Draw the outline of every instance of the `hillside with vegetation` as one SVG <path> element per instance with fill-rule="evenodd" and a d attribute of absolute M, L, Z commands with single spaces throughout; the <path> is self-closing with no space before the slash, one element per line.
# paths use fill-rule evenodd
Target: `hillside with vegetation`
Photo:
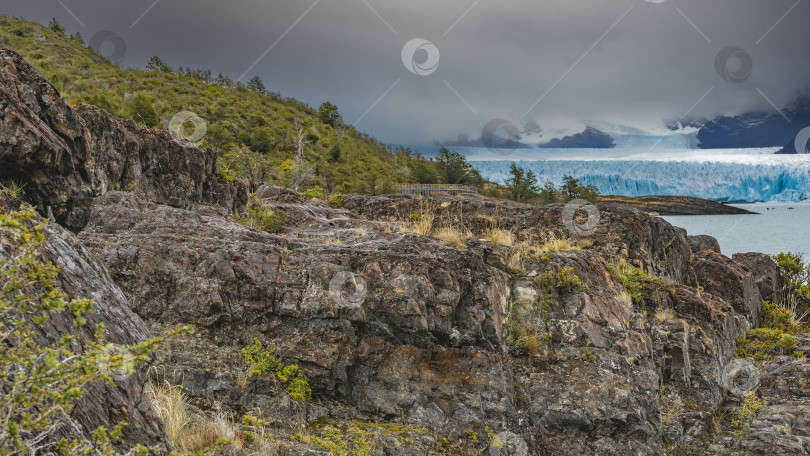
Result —
<path fill-rule="evenodd" d="M 18 52 L 57 87 L 61 95 L 71 106 L 86 103 L 103 109 L 113 116 L 128 118 L 152 128 L 167 128 L 178 113 L 186 111 L 194 113 L 205 121 L 205 136 L 197 142 L 218 152 L 221 176 L 231 180 L 246 179 L 253 190 L 264 181 L 315 193 L 349 193 L 380 194 L 393 193 L 398 182 L 434 183 L 457 183 L 458 177 L 436 162 L 424 160 L 407 150 L 394 150 L 342 121 L 337 107 L 327 101 L 317 109 L 266 89 L 258 76 L 243 84 L 225 75 L 212 75 L 210 70 L 171 67 L 156 56 L 151 59 L 145 70 L 120 68 L 89 48 L 79 34 L 68 35 L 55 20 L 48 26 L 0 15 L 0 43 Z M 196 140 L 194 123 L 186 121 L 179 126 L 180 136 Z M 477 173 L 463 179 L 481 182 Z"/>

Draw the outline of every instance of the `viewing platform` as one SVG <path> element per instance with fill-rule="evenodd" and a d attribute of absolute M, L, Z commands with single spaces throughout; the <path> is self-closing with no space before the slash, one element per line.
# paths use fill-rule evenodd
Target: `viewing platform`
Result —
<path fill-rule="evenodd" d="M 397 184 L 397 189 L 399 194 L 418 195 L 427 195 L 437 193 L 459 194 L 463 193 L 470 194 L 478 194 L 477 187 L 472 185 L 448 184 L 407 184 Z"/>

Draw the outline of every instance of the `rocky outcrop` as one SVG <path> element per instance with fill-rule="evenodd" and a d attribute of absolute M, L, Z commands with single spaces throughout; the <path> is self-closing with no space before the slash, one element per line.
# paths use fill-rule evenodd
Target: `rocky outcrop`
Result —
<path fill-rule="evenodd" d="M 691 249 L 693 253 L 697 253 L 703 251 L 707 251 L 717 253 L 721 253 L 721 249 L 718 241 L 714 238 L 710 236 L 706 235 L 689 235 L 688 239 Z"/>
<path fill-rule="evenodd" d="M 261 191 L 265 203 L 288 213 L 289 226 L 280 236 L 254 231 L 229 220 L 224 211 L 202 206 L 188 210 L 151 203 L 129 193 L 113 192 L 96 199 L 90 223 L 79 237 L 102 259 L 129 298 L 131 306 L 158 334 L 177 323 L 194 325 L 198 332 L 160 350 L 153 374 L 180 386 L 205 408 L 220 404 L 240 414 L 249 411 L 280 423 L 292 421 L 322 422 L 360 420 L 403 429 L 428 429 L 431 436 L 416 452 L 480 452 L 467 433 L 486 429 L 525 443 L 531 454 L 665 454 L 680 446 L 700 449 L 715 425 L 715 412 L 725 399 L 723 370 L 734 357 L 736 339 L 754 326 L 755 310 L 748 307 L 757 292 L 750 270 L 726 258 L 706 251 L 693 256 L 685 233 L 660 219 L 618 206 L 599 205 L 599 224 L 588 237 L 593 245 L 586 251 L 557 252 L 549 258 L 527 258 L 520 271 L 509 265 L 513 249 L 476 239 L 494 222 L 529 243 L 539 243 L 551 233 L 582 238 L 562 223 L 562 206 L 537 208 L 479 198 L 443 197 L 433 202 L 407 197 L 345 197 L 343 209 L 334 209 L 316 200 L 307 201 L 284 189 L 268 187 Z M 254 338 L 275 346 L 285 359 L 300 365 L 312 382 L 314 399 L 304 412 L 267 379 L 246 378 L 239 351 Z M 423 209 L 430 204 L 438 223 L 464 223 L 474 234 L 462 249 L 446 246 L 434 238 L 398 232 L 397 224 Z M 604 265 L 621 257 L 660 279 L 641 302 L 629 302 L 622 285 Z M 533 332 L 539 345 L 529 351 L 514 343 L 515 330 Z M 578 277 L 582 286 L 568 288 L 548 279 L 562 269 Z M 683 285 L 695 269 L 702 289 Z M 704 284 L 703 279 L 720 272 L 716 285 Z"/>
<path fill-rule="evenodd" d="M 760 323 L 761 303 L 762 299 L 750 270 L 741 264 L 718 253 L 704 250 L 693 254 L 690 263 L 692 274 L 687 279 L 687 283 L 701 290 L 722 298 L 734 306 L 736 310 L 747 317 L 754 327 L 758 327 Z"/>
<path fill-rule="evenodd" d="M 48 259 L 64 265 L 61 284 L 71 296 L 87 296 L 99 303 L 87 324 L 106 323 L 110 342 L 131 343 L 165 333 L 179 323 L 197 329 L 159 348 L 150 376 L 180 386 L 198 409 L 223 410 L 237 418 L 248 412 L 272 423 L 284 439 L 303 428 L 318 430 L 325 425 L 360 426 L 374 434 L 380 455 L 500 453 L 501 443 L 521 454 L 642 455 L 725 452 L 732 454 L 800 454 L 807 449 L 807 362 L 794 358 L 777 358 L 761 364 L 735 359 L 736 339 L 760 323 L 760 298 L 778 293 L 779 273 L 761 257 L 749 253 L 729 260 L 713 242 L 696 241 L 660 218 L 616 204 L 531 206 L 473 196 L 439 196 L 429 200 L 405 196 L 345 196 L 340 209 L 280 187 L 262 186 L 255 196 L 277 211 L 285 211 L 287 227 L 278 235 L 247 228 L 228 216 L 243 203 L 246 194 L 216 179 L 214 153 L 175 141 L 164 132 L 143 129 L 91 107 L 68 108 L 53 88 L 11 51 L 0 49 L 0 101 L 4 109 L 0 132 L 0 182 L 26 183 L 24 196 L 78 235 L 53 226 L 47 250 Z M 73 412 L 81 433 L 127 420 L 122 449 L 140 442 L 166 452 L 170 446 L 144 393 L 145 372 L 94 386 Z M 294 401 L 275 376 L 250 376 L 240 350 L 256 339 L 302 369 L 312 386 L 312 401 Z M 768 404 L 742 435 L 732 434 L 723 413 L 739 413 L 741 396 L 757 390 L 769 398 Z M 433 218 L 432 230 L 443 229 L 467 238 L 448 242 L 403 228 L 412 220 Z M 494 228 L 510 232 L 515 241 L 498 244 L 486 241 Z M 46 335 L 54 341 L 67 328 L 57 319 Z M 325 454 L 297 443 L 293 454 Z M 563 238 L 572 248 L 548 247 Z M 798 335 L 801 350 L 809 340 Z"/>
<path fill-rule="evenodd" d="M 770 301 L 776 303 L 781 302 L 783 286 L 778 266 L 774 260 L 768 255 L 760 253 L 748 252 L 750 253 L 737 253 L 733 255 L 733 260 L 748 268 L 752 273 L 757 287 L 763 300 Z"/>
<path fill-rule="evenodd" d="M 43 215 L 52 214 L 57 222 L 75 232 L 83 228 L 88 220 L 92 198 L 115 188 L 131 190 L 148 199 L 175 207 L 188 207 L 197 203 L 219 204 L 230 209 L 241 206 L 246 200 L 246 192 L 217 178 L 215 151 L 199 149 L 191 143 L 175 141 L 167 132 L 137 127 L 133 122 L 109 117 L 105 112 L 88 106 L 73 110 L 60 98 L 57 90 L 16 53 L 0 46 L 0 184 L 24 184 L 24 198 L 38 208 Z"/>
<path fill-rule="evenodd" d="M 594 248 L 610 257 L 621 255 L 637 266 L 654 275 L 665 277 L 677 282 L 683 282 L 691 250 L 684 231 L 671 225 L 662 219 L 649 216 L 645 213 L 625 206 L 605 203 L 585 207 L 580 211 L 571 211 L 560 205 L 538 207 L 471 196 L 460 196 L 456 197 L 438 196 L 429 206 L 422 200 L 405 196 L 369 197 L 351 195 L 344 198 L 344 207 L 359 215 L 375 221 L 404 220 L 411 214 L 421 214 L 427 210 L 434 214 L 434 225 L 438 226 L 450 222 L 460 222 L 478 236 L 483 236 L 492 225 L 492 218 L 498 219 L 498 226 L 516 233 L 518 240 L 541 244 L 551 236 L 591 239 Z"/>
<path fill-rule="evenodd" d="M 98 324 L 105 325 L 104 335 L 106 342 L 118 345 L 136 344 L 147 339 L 149 333 L 142 320 L 130 310 L 126 297 L 112 280 L 105 266 L 96 260 L 77 239 L 74 235 L 53 223 L 47 227 L 43 260 L 62 266 L 57 285 L 72 299 L 92 299 L 96 304 L 93 311 L 86 315 L 87 323 L 82 327 L 73 326 L 73 316 L 68 313 L 55 313 L 41 328 L 41 344 L 55 344 L 69 331 L 79 342 L 75 349 L 81 350 L 85 342 L 92 339 Z M 71 412 L 71 423 L 67 423 L 52 436 L 57 440 L 62 436 L 71 439 L 82 438 L 92 442 L 93 433 L 100 425 L 110 429 L 121 422 L 125 424 L 122 437 L 116 445 L 119 450 L 127 451 L 139 443 L 163 452 L 172 448 L 164 433 L 162 424 L 144 391 L 146 368 L 140 368 L 132 375 L 112 373 L 114 384 L 103 382 L 92 383 Z M 4 244 L 0 243 L 0 258 L 7 258 L 10 253 Z"/>

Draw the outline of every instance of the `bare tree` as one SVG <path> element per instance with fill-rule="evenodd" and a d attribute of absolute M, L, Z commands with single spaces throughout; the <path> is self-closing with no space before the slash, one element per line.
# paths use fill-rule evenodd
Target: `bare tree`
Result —
<path fill-rule="evenodd" d="M 305 146 L 311 143 L 306 139 L 305 128 L 296 122 L 296 136 L 294 145 L 296 150 L 295 157 L 295 164 L 293 168 L 290 172 L 290 186 L 298 192 L 309 185 L 314 177 L 314 173 L 313 168 L 306 163 L 304 156 Z"/>

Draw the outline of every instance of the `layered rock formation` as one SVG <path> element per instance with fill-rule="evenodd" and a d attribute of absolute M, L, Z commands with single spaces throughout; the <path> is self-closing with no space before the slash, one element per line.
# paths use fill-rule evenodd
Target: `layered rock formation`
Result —
<path fill-rule="evenodd" d="M 756 366 L 752 360 L 735 360 L 736 340 L 760 323 L 760 299 L 778 294 L 780 280 L 772 260 L 753 254 L 727 259 L 709 238 L 696 241 L 662 219 L 618 205 L 602 204 L 577 212 L 558 205 L 536 207 L 478 197 L 345 196 L 339 209 L 279 187 L 262 187 L 255 197 L 289 217 L 282 234 L 270 234 L 241 226 L 230 214 L 244 200 L 235 188 L 216 179 L 215 155 L 87 107 L 69 110 L 52 87 L 9 50 L 1 50 L 0 89 L 4 123 L 0 123 L 0 181 L 26 182 L 25 197 L 79 236 L 55 229 L 48 256 L 65 265 L 63 285 L 70 294 L 91 296 L 99 303 L 97 320 L 106 322 L 116 340 L 127 343 L 147 336 L 141 318 L 156 336 L 179 324 L 193 325 L 197 333 L 175 339 L 157 352 L 152 378 L 180 385 L 200 409 L 223 409 L 238 419 L 246 412 L 271 421 L 292 454 L 323 454 L 303 438 L 290 439 L 301 428 L 317 434 L 324 425 L 360 426 L 374 436 L 376 454 L 572 454 L 804 454 L 809 451 L 807 400 L 808 363 L 784 356 Z M 143 393 L 143 373 L 89 394 L 75 412 L 84 429 L 128 419 L 126 443 L 149 443 L 165 450 L 169 444 Z M 297 363 L 311 382 L 312 401 L 295 401 L 272 378 L 249 376 L 240 350 L 256 338 L 289 361 Z M 769 402 L 742 433 L 732 434 L 729 421 L 739 413 L 743 395 L 756 389 Z M 432 230 L 453 230 L 467 238 L 450 244 L 402 228 L 432 217 Z M 510 232 L 515 242 L 486 242 L 492 228 Z M 574 247 L 538 250 L 552 238 L 568 240 Z"/>
<path fill-rule="evenodd" d="M 46 230 L 46 240 L 42 254 L 42 260 L 61 266 L 57 286 L 67 294 L 69 299 L 91 299 L 98 304 L 86 316 L 86 324 L 77 328 L 73 323 L 73 315 L 67 312 L 54 313 L 40 329 L 38 342 L 49 345 L 56 344 L 68 331 L 76 338 L 79 351 L 85 348 L 87 341 L 92 340 L 98 324 L 105 325 L 105 342 L 118 346 L 136 344 L 147 339 L 149 332 L 142 320 L 131 311 L 126 297 L 112 280 L 106 268 L 82 244 L 73 234 L 57 225 L 51 223 Z M 119 450 L 127 451 L 137 444 L 146 445 L 165 453 L 172 447 L 164 432 L 163 426 L 144 391 L 147 368 L 141 367 L 132 375 L 112 372 L 114 384 L 103 382 L 92 383 L 73 410 L 69 421 L 58 428 L 53 441 L 62 437 L 92 441 L 93 432 L 102 425 L 109 429 L 119 423 L 125 423 L 122 438 L 116 443 Z M 0 241 L 0 259 L 7 259 L 16 253 L 6 244 Z M 9 210 L 5 203 L 0 201 L 0 209 Z"/>
<path fill-rule="evenodd" d="M 56 221 L 75 232 L 83 228 L 89 219 L 91 199 L 114 188 L 131 190 L 151 200 L 176 207 L 188 207 L 196 203 L 220 204 L 232 209 L 244 204 L 246 192 L 217 179 L 215 151 L 199 149 L 192 144 L 175 141 L 168 132 L 136 127 L 134 122 L 110 117 L 103 111 L 88 106 L 73 111 L 60 97 L 57 90 L 16 53 L 0 46 L 0 108 L 3 120 L 0 124 L 0 183 L 24 185 L 25 198 L 40 209 L 41 214 L 52 215 Z"/>

